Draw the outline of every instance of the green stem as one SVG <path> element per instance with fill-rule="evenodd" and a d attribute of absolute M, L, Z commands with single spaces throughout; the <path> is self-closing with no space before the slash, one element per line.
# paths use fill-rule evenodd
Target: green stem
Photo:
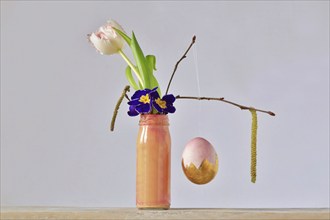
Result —
<path fill-rule="evenodd" d="M 122 50 L 119 50 L 118 52 L 130 67 L 133 71 L 138 79 L 144 88 L 145 86 L 140 75 L 139 76 L 139 72 L 138 70 L 135 66 L 126 55 Z"/>

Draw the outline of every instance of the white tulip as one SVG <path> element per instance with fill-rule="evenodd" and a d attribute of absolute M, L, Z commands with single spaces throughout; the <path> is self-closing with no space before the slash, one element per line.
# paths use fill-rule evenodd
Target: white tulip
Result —
<path fill-rule="evenodd" d="M 106 25 L 100 27 L 98 31 L 89 35 L 89 40 L 93 45 L 101 54 L 106 55 L 110 55 L 116 53 L 117 53 L 122 49 L 124 44 L 124 40 L 121 36 L 117 34 L 114 28 L 118 29 L 124 32 L 122 28 L 117 22 L 113 20 L 109 20 Z"/>

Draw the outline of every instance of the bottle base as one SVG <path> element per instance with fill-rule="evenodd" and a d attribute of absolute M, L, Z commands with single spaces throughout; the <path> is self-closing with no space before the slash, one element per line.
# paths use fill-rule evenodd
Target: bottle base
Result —
<path fill-rule="evenodd" d="M 142 206 L 138 206 L 136 207 L 140 210 L 166 210 L 170 209 L 170 205 L 144 205 Z"/>

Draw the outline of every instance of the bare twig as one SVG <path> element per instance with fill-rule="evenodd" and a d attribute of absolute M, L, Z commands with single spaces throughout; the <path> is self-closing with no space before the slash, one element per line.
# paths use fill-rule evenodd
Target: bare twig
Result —
<path fill-rule="evenodd" d="M 125 92 L 125 97 L 128 101 L 132 101 L 131 100 Z M 129 91 L 129 90 L 128 89 L 128 91 Z"/>
<path fill-rule="evenodd" d="M 238 104 L 224 99 L 223 97 L 219 98 L 207 97 L 200 97 L 186 96 L 182 96 L 178 95 L 177 97 L 176 95 L 176 99 L 186 99 L 203 100 L 212 100 L 221 101 L 235 106 L 240 108 L 242 110 L 254 110 L 260 112 L 266 113 L 272 116 L 275 116 L 275 113 L 272 112 L 254 108 L 255 107 L 249 107 Z"/>
<path fill-rule="evenodd" d="M 130 86 L 126 85 L 124 89 L 115 107 L 112 118 L 110 127 L 110 131 L 114 131 L 115 122 L 118 112 L 120 106 L 124 98 L 125 97 L 129 99 L 126 94 L 128 91 L 129 93 Z"/>
<path fill-rule="evenodd" d="M 184 59 L 185 59 L 187 54 L 195 42 L 196 40 L 196 36 L 193 36 L 192 41 L 190 45 L 183 55 L 178 61 L 175 66 L 172 74 L 167 87 L 165 95 L 167 95 L 169 90 L 169 88 L 171 84 L 172 80 L 177 69 L 180 62 Z"/>

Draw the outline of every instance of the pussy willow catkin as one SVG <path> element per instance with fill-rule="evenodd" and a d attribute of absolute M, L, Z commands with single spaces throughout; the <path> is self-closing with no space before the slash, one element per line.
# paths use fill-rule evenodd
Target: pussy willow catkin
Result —
<path fill-rule="evenodd" d="M 250 109 L 250 111 L 252 115 L 252 119 L 251 134 L 251 182 L 255 183 L 256 181 L 256 175 L 257 157 L 257 151 L 256 147 L 257 143 L 257 115 L 256 110 L 252 109 Z"/>

